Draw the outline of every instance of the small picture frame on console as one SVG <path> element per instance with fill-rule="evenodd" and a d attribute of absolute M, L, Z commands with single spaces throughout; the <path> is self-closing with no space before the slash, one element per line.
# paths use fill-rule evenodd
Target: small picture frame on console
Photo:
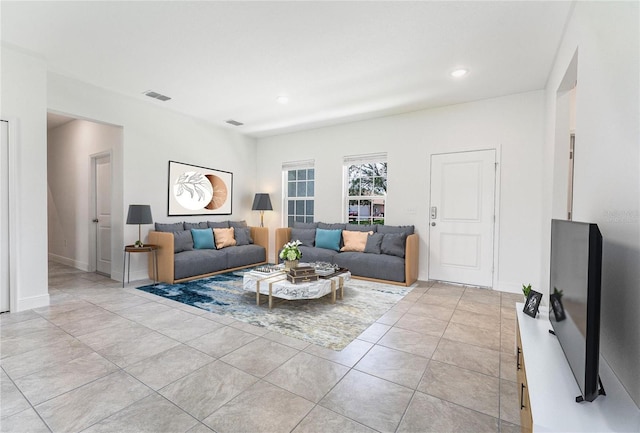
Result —
<path fill-rule="evenodd" d="M 562 303 L 561 298 L 558 294 L 550 294 L 550 303 L 556 322 L 560 322 L 566 319 L 566 317 Z"/>
<path fill-rule="evenodd" d="M 536 318 L 542 297 L 542 294 L 533 290 L 531 290 L 526 300 L 523 311 L 526 314 L 534 318 Z"/>

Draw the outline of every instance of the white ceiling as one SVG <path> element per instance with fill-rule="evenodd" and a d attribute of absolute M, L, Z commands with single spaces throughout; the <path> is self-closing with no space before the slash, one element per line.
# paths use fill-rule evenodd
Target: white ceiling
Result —
<path fill-rule="evenodd" d="M 257 137 L 512 94 L 544 88 L 571 6 L 571 1 L 501 1 L 335 2 L 327 1 L 251 2 L 153 1 L 15 2 L 1 1 L 1 41 L 43 55 L 51 71 Z M 150 89 L 173 98 L 162 103 L 141 94 Z M 466 77 L 454 80 L 448 73 L 459 66 L 470 70 Z M 287 105 L 278 104 L 275 98 L 283 93 L 291 99 Z M 236 128 L 223 122 L 231 118 L 245 124 Z"/>

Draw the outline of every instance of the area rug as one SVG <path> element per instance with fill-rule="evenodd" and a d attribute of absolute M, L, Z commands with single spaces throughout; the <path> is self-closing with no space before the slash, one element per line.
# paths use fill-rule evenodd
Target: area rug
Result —
<path fill-rule="evenodd" d="M 331 295 L 318 299 L 288 301 L 275 298 L 273 309 L 269 310 L 266 296 L 261 296 L 261 305 L 257 306 L 255 302 L 255 293 L 247 292 L 242 289 L 242 276 L 245 271 L 239 271 L 172 285 L 163 283 L 138 287 L 140 290 L 200 308 L 219 315 L 226 316 L 295 338 L 334 350 L 341 350 L 390 309 L 412 289 L 412 288 L 352 279 L 345 283 L 344 297 L 331 304 Z"/>

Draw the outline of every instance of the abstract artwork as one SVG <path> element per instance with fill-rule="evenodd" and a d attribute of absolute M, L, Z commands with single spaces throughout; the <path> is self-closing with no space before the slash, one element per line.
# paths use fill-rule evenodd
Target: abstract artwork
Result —
<path fill-rule="evenodd" d="M 169 161 L 168 202 L 168 216 L 204 215 L 230 215 L 232 211 L 232 191 L 233 173 L 189 164 L 172 161 Z"/>

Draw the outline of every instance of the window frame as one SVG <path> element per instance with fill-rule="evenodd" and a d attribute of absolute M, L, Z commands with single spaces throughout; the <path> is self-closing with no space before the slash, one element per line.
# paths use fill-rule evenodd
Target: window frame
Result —
<path fill-rule="evenodd" d="M 386 204 L 388 192 L 388 163 L 386 153 L 379 154 L 357 155 L 344 157 L 343 164 L 343 219 L 346 223 L 363 224 L 377 224 L 384 225 L 386 214 Z M 379 163 L 386 164 L 385 191 L 385 195 L 360 195 L 356 196 L 349 195 L 350 184 L 349 167 L 354 165 L 373 164 Z M 373 214 L 374 212 L 370 212 L 365 222 L 358 212 L 356 221 L 352 221 L 351 218 L 350 202 L 353 200 L 371 200 L 369 201 L 379 200 L 381 197 L 383 201 L 382 206 L 382 218 L 376 218 Z M 370 209 L 373 211 L 375 203 L 370 203 Z"/>
<path fill-rule="evenodd" d="M 294 227 L 289 225 L 289 201 L 302 199 L 304 202 L 304 215 L 297 214 L 297 209 L 294 209 L 293 219 L 294 224 L 301 215 L 307 223 L 315 221 L 315 187 L 316 183 L 315 170 L 315 160 L 307 160 L 303 161 L 287 162 L 282 164 L 282 227 Z M 309 170 L 313 170 L 313 179 L 308 178 L 304 180 L 305 184 L 305 189 L 309 187 L 309 182 L 312 181 L 313 187 L 313 196 L 306 195 L 308 191 L 305 190 L 305 196 L 297 196 L 298 189 L 301 179 L 297 178 L 300 170 L 305 170 L 308 177 Z M 296 196 L 289 196 L 289 185 L 291 181 L 289 178 L 289 173 L 296 170 L 296 179 L 292 181 L 296 183 Z M 308 201 L 311 201 L 313 206 L 313 213 L 309 214 L 307 212 Z"/>

